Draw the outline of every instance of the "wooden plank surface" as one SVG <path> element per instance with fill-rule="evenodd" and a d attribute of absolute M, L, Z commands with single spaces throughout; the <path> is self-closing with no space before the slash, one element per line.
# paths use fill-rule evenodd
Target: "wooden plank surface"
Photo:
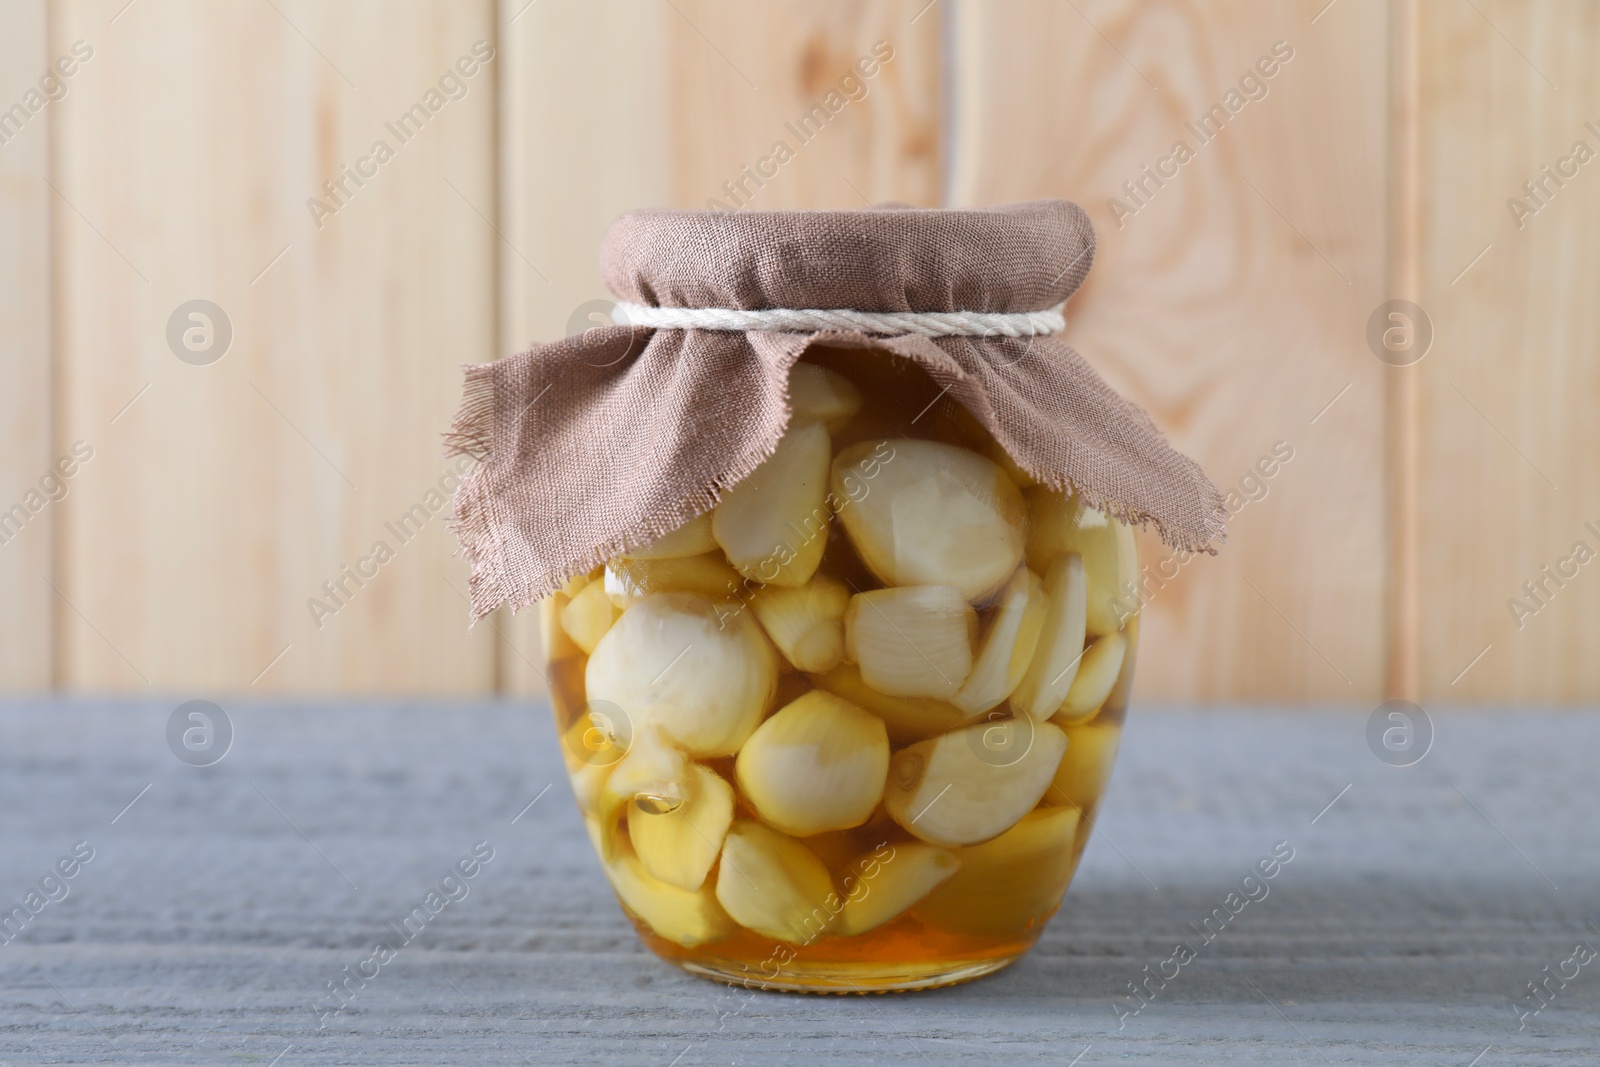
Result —
<path fill-rule="evenodd" d="M 531 6 L 511 0 L 499 5 L 502 101 L 500 124 L 502 233 L 499 255 L 502 290 L 498 358 L 594 325 L 607 300 L 598 267 L 598 244 L 613 217 L 631 208 L 667 202 L 668 57 L 663 46 L 670 9 L 662 2 L 546 0 Z M 511 693 L 536 694 L 546 690 L 536 611 L 502 611 L 478 624 L 496 635 L 499 687 Z"/>
<path fill-rule="evenodd" d="M 1364 323 L 1385 287 L 1386 18 L 1380 4 L 1342 4 L 1319 17 L 1304 4 L 1040 3 L 961 4 L 955 33 L 955 200 L 976 205 L 1058 195 L 1083 202 L 1098 228 L 1097 264 L 1070 308 L 1068 339 L 1116 386 L 1148 409 L 1178 447 L 1194 457 L 1241 504 L 1220 558 L 1165 563 L 1171 582 L 1151 584 L 1136 695 L 1156 699 L 1372 700 L 1382 689 L 1384 623 L 1384 469 L 1381 365 L 1363 343 Z M 1172 554 L 1146 539 L 1145 562 L 1158 569 Z M 1190 128 L 1214 106 L 1226 124 Z M 1294 454 L 1286 464 L 1271 462 L 1279 441 Z M 1172 175 L 1145 177 L 1146 165 Z"/>
<path fill-rule="evenodd" d="M 51 66 L 57 57 L 48 50 L 45 0 L 10 0 L 0 11 L 0 108 L 8 109 L 0 115 L 0 689 L 14 691 L 44 690 L 52 685 L 56 596 L 51 589 L 55 504 L 50 497 L 72 492 L 74 479 L 60 479 L 52 449 L 53 398 L 51 365 L 50 224 L 53 194 L 49 184 L 50 126 L 57 105 L 48 98 L 72 91 L 74 79 L 63 78 Z"/>
<path fill-rule="evenodd" d="M 0 805 L 30 817 L 0 822 L 0 897 L 10 909 L 79 841 L 95 856 L 0 954 L 0 1007 L 7 1063 L 369 1063 L 586 1065 L 857 1064 L 1279 1064 L 1570 1064 L 1590 1062 L 1600 1011 L 1600 982 L 1571 980 L 1522 1031 L 1511 1007 L 1582 943 L 1596 944 L 1583 887 L 1600 878 L 1600 854 L 1581 847 L 1600 789 L 1590 769 L 1600 718 L 1556 714 L 1438 716 L 1436 750 L 1404 772 L 1378 762 L 1359 741 L 1365 714 L 1133 713 L 1107 800 L 1065 904 L 1030 955 L 993 978 L 941 991 L 869 998 L 756 994 L 687 976 L 644 951 L 604 883 L 567 786 L 547 708 L 509 703 L 229 704 L 237 741 L 223 762 L 203 771 L 179 763 L 165 747 L 166 704 L 74 702 L 0 707 Z M 337 1014 L 320 1020 L 315 1006 L 478 840 L 495 850 L 481 874 Z M 1279 840 L 1296 852 L 1280 875 L 1121 1029 L 1114 1008 L 1174 951 Z"/>
<path fill-rule="evenodd" d="M 61 223 L 58 227 L 61 420 L 56 439 L 96 441 L 93 468 L 61 509 L 58 573 L 75 610 L 62 618 L 64 683 L 75 689 L 487 691 L 494 681 L 490 634 L 465 635 L 465 569 L 444 526 L 449 480 L 440 437 L 459 399 L 458 364 L 492 356 L 495 331 L 494 61 L 473 61 L 495 41 L 490 2 L 217 5 L 167 0 L 62 4 L 53 29 L 53 53 L 82 38 L 96 49 L 71 95 L 56 108 Z M 169 319 L 196 298 L 219 305 L 233 329 L 226 353 L 204 366 L 180 359 L 169 342 Z"/>
<path fill-rule="evenodd" d="M 1070 311 L 1069 339 L 1243 502 L 1222 557 L 1178 565 L 1146 540 L 1153 581 L 1139 699 L 1372 700 L 1385 690 L 1431 700 L 1592 700 L 1600 681 L 1589 638 L 1600 619 L 1594 566 L 1552 581 L 1579 541 L 1600 554 L 1599 432 L 1588 412 L 1600 390 L 1593 226 L 1600 190 L 1586 162 L 1559 187 L 1541 175 L 1583 140 L 1600 153 L 1600 83 L 1589 61 L 1600 17 L 1585 3 L 1419 5 L 1415 159 L 1389 88 L 1396 22 L 1410 3 L 1008 3 L 733 4 L 727 0 L 473 0 L 469 3 L 200 5 L 192 0 L 69 0 L 14 0 L 2 10 L 0 107 L 17 103 L 59 57 L 77 59 L 65 90 L 0 147 L 0 509 L 19 502 L 78 441 L 94 454 L 0 551 L 0 684 L 6 688 L 540 691 L 534 616 L 465 628 L 465 570 L 428 491 L 449 483 L 437 440 L 459 400 L 458 367 L 565 334 L 604 293 L 595 268 L 599 238 L 614 214 L 633 206 L 846 207 L 884 200 L 972 204 L 1066 195 L 1087 205 L 1101 235 L 1097 266 Z M 1367 317 L 1412 278 L 1436 333 L 1431 353 L 1413 368 L 1387 368 L 1368 351 Z M 228 353 L 210 366 L 180 362 L 166 338 L 173 312 L 195 298 L 223 307 L 234 333 Z M 501 50 L 405 144 L 386 130 L 480 40 Z M 339 206 L 320 188 L 383 138 L 398 151 Z M 1226 94 L 1281 40 L 1294 51 L 1249 99 L 1227 115 Z M 394 554 L 364 586 L 346 577 L 382 540 Z M 1147 175 L 1182 139 L 1195 153 L 1159 186 Z M 844 79 L 880 40 L 894 51 L 870 78 Z M 1226 127 L 1202 140 L 1189 125 L 1223 104 Z M 1415 213 L 1390 179 L 1417 166 Z M 418 505 L 428 515 L 414 538 L 389 527 Z M 313 220 L 313 198 L 340 210 Z"/>
<path fill-rule="evenodd" d="M 1600 163 L 1569 160 L 1578 141 L 1600 154 L 1600 72 L 1592 61 L 1600 30 L 1600 8 L 1577 1 L 1530 6 L 1484 0 L 1475 6 L 1424 5 L 1421 35 L 1424 121 L 1421 155 L 1423 259 L 1420 302 L 1434 321 L 1435 348 L 1417 367 L 1420 382 L 1422 682 L 1431 700 L 1593 702 L 1600 686 L 1594 636 L 1600 625 L 1600 563 L 1578 561 L 1576 545 L 1600 555 L 1600 420 L 1594 415 L 1600 392 L 1600 305 L 1593 296 L 1600 271 Z M 1577 173 L 1546 179 L 1545 166 Z M 1523 182 L 1544 182 L 1531 197 Z"/>
<path fill-rule="evenodd" d="M 502 7 L 502 37 L 507 43 L 504 178 L 510 251 L 503 251 L 507 352 L 567 334 L 575 313 L 607 296 L 597 274 L 598 247 L 606 227 L 620 212 L 643 205 L 704 209 L 713 198 L 729 209 L 854 207 L 888 200 L 933 206 L 940 192 L 940 39 L 937 12 L 905 0 L 745 5 L 719 0 L 674 3 L 618 4 L 541 3 L 519 15 L 515 1 Z M 512 692 L 541 692 L 535 613 L 494 621 L 502 633 L 502 682 Z M 856 64 L 865 58 L 876 72 L 865 78 Z"/>

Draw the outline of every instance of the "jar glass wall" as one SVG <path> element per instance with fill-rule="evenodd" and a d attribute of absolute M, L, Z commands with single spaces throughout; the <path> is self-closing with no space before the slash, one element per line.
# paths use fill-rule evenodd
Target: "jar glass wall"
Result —
<path fill-rule="evenodd" d="M 1063 899 L 1110 772 L 1127 704 L 1137 643 L 1137 553 L 1131 529 L 1036 483 L 1013 464 L 979 422 L 912 364 L 879 351 L 812 349 L 791 375 L 792 421 L 776 453 L 705 516 L 568 584 L 541 606 L 553 707 L 574 792 L 609 880 L 644 941 L 660 955 L 698 974 L 770 988 L 841 992 L 920 988 L 969 979 L 1000 968 L 1028 950 Z"/>

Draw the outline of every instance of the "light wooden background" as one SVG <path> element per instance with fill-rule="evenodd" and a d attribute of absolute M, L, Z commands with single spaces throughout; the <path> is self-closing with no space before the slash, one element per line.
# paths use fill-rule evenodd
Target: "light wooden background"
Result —
<path fill-rule="evenodd" d="M 1229 488 L 1281 440 L 1295 456 L 1237 516 L 1222 556 L 1192 562 L 1148 604 L 1138 695 L 1161 701 L 1369 702 L 1399 694 L 1430 702 L 1591 702 L 1600 696 L 1600 563 L 1585 566 L 1518 629 L 1506 602 L 1581 540 L 1600 550 L 1600 382 L 1600 162 L 1583 166 L 1519 229 L 1505 202 L 1582 140 L 1600 151 L 1600 9 L 1582 0 L 1184 2 L 1144 0 L 798 0 L 752 5 L 714 0 L 423 0 L 320 3 L 309 0 L 0 0 L 0 107 L 10 107 L 78 40 L 94 54 L 0 151 L 0 501 L 8 508 L 79 440 L 94 456 L 0 552 L 0 684 L 12 691 L 451 693 L 540 690 L 533 612 L 466 629 L 465 572 L 440 513 L 320 628 L 305 603 L 380 538 L 447 473 L 438 438 L 459 400 L 458 368 L 563 335 L 583 302 L 602 297 L 595 251 L 608 220 L 634 205 L 698 207 L 762 155 L 880 39 L 895 58 L 756 198 L 760 208 L 849 207 L 890 199 L 936 207 L 1066 196 L 1087 206 L 1100 232 L 1098 263 L 1070 310 L 1069 340 Z M 305 206 L 480 40 L 496 57 L 319 230 Z M 1160 157 L 1279 40 L 1294 56 L 1193 160 L 1120 226 L 1107 201 Z M 1364 340 L 1368 314 L 1391 296 L 1417 300 L 1436 332 L 1427 358 L 1403 370 L 1380 363 Z M 235 330 L 227 356 L 207 367 L 179 362 L 164 339 L 172 309 L 196 297 L 221 305 Z"/>

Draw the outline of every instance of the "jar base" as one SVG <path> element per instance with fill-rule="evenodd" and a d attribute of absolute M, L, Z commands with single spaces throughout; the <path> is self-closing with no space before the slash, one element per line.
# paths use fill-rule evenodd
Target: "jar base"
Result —
<path fill-rule="evenodd" d="M 773 991 L 844 995 L 895 992 L 937 988 L 972 981 L 1003 969 L 1022 956 L 1021 952 L 999 958 L 931 963 L 880 964 L 864 962 L 845 962 L 808 965 L 801 970 L 790 966 L 770 977 L 751 971 L 747 965 L 730 961 L 721 967 L 715 959 L 667 959 L 689 973 L 737 986 Z"/>

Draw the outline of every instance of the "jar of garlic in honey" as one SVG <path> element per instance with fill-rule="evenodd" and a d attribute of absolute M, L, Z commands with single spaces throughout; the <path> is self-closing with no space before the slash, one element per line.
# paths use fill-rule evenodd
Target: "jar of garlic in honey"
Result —
<path fill-rule="evenodd" d="M 583 821 L 617 900 L 651 950 L 692 973 L 772 989 L 856 992 L 925 988 L 976 978 L 1018 959 L 1061 906 L 1110 774 L 1130 693 L 1139 631 L 1140 570 L 1132 523 L 1150 525 L 1171 545 L 1200 551 L 1222 533 L 1223 501 L 1213 485 L 1059 338 L 1062 304 L 1089 270 L 1094 235 L 1081 208 L 1055 200 L 988 211 L 630 213 L 611 228 L 603 258 L 618 323 L 468 371 L 468 396 L 451 442 L 482 461 L 457 490 L 455 526 L 473 566 L 473 613 L 538 602 L 557 734 Z"/>
<path fill-rule="evenodd" d="M 791 420 L 773 456 L 699 518 L 570 582 L 542 605 L 557 722 L 586 826 L 621 903 L 653 950 L 693 972 L 771 987 L 843 991 L 919 988 L 972 978 L 1000 968 L 1025 952 L 1060 905 L 1112 766 L 1130 687 L 1137 639 L 1136 605 L 1121 591 L 1138 577 L 1133 531 L 1022 474 L 985 431 L 918 369 L 889 354 L 819 348 L 790 370 Z"/>

